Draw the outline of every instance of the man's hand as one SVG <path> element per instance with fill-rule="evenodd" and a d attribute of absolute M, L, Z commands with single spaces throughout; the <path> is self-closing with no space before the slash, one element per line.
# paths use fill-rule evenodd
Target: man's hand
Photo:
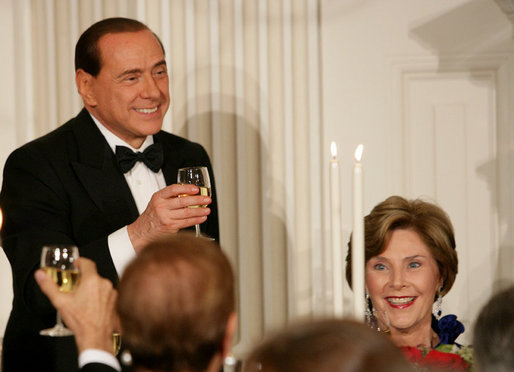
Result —
<path fill-rule="evenodd" d="M 68 328 L 73 331 L 79 352 L 91 348 L 104 350 L 113 354 L 113 340 L 112 335 L 116 324 L 118 324 L 114 309 L 117 295 L 110 281 L 99 276 L 94 262 L 86 258 L 79 258 L 75 263 L 80 272 L 80 280 L 74 291 L 66 293 L 60 292 L 56 283 L 44 271 L 40 269 L 35 272 L 35 278 L 41 289 L 48 297 L 54 306 L 60 313 Z"/>
<path fill-rule="evenodd" d="M 154 193 L 145 211 L 139 216 L 137 220 L 127 227 L 129 237 L 136 252 L 140 250 L 149 243 L 163 236 L 175 233 L 184 228 L 203 223 L 207 218 L 210 213 L 210 208 L 188 208 L 192 206 L 208 205 L 212 202 L 211 198 L 207 196 L 195 195 L 199 192 L 199 188 L 193 185 L 187 185 L 175 184 L 166 187 L 159 191 Z"/>

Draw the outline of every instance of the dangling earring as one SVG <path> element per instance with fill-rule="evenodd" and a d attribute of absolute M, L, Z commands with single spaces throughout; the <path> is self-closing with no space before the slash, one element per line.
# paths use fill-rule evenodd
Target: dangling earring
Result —
<path fill-rule="evenodd" d="M 366 291 L 365 296 L 366 304 L 365 315 L 365 319 L 366 323 L 370 328 L 376 330 L 377 332 L 390 333 L 389 325 L 390 326 L 387 312 L 384 312 L 385 320 L 386 324 L 386 328 L 384 329 L 381 328 L 377 316 L 377 312 L 373 305 L 370 296 Z"/>
<path fill-rule="evenodd" d="M 366 305 L 365 310 L 365 315 L 366 323 L 369 325 L 371 319 L 373 315 L 372 306 L 371 300 L 369 295 L 366 291 L 365 296 L 365 301 Z"/>
<path fill-rule="evenodd" d="M 365 319 L 366 323 L 370 328 L 375 329 L 380 332 L 380 328 L 378 327 L 378 323 L 376 317 L 376 312 L 374 308 L 370 297 L 368 293 L 366 291 L 365 296 L 366 306 L 364 316 L 365 314 Z"/>
<path fill-rule="evenodd" d="M 434 312 L 435 312 L 434 316 L 435 316 L 437 320 L 439 320 L 442 314 L 442 294 L 441 294 L 443 287 L 441 286 L 438 291 L 438 295 L 435 304 L 435 308 Z"/>

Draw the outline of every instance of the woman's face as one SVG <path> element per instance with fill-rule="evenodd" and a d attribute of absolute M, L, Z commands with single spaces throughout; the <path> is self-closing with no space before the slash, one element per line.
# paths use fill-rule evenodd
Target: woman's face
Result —
<path fill-rule="evenodd" d="M 366 287 L 376 310 L 378 319 L 384 326 L 404 332 L 416 331 L 430 326 L 433 301 L 436 291 L 441 285 L 441 280 L 437 264 L 428 247 L 413 229 L 396 229 L 391 232 L 390 238 L 383 252 L 369 259 L 366 265 Z"/>

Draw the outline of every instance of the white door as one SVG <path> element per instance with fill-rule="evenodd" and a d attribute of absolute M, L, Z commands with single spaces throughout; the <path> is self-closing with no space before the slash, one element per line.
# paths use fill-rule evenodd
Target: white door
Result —
<path fill-rule="evenodd" d="M 435 201 L 449 214 L 455 228 L 459 266 L 459 272 L 453 288 L 443 300 L 443 313 L 456 313 L 469 330 L 482 304 L 491 296 L 497 273 L 496 267 L 498 255 L 497 222 L 494 198 L 496 187 L 496 126 L 495 75 L 491 73 L 476 74 L 454 73 L 406 75 L 404 80 L 405 106 L 404 136 L 405 182 L 407 194 L 414 197 L 423 196 Z M 472 333 L 466 332 L 468 340 Z"/>

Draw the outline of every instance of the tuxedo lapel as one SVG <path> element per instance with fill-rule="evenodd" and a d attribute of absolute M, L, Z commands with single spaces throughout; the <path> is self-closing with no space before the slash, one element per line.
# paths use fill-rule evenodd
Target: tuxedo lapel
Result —
<path fill-rule="evenodd" d="M 77 176 L 91 198 L 100 210 L 101 209 L 111 222 L 113 226 L 120 226 L 131 222 L 139 215 L 136 205 L 126 181 L 116 162 L 115 157 L 102 134 L 98 129 L 87 111 L 83 110 L 77 117 L 73 127 L 78 157 L 76 161 L 72 161 L 72 166 Z"/>

